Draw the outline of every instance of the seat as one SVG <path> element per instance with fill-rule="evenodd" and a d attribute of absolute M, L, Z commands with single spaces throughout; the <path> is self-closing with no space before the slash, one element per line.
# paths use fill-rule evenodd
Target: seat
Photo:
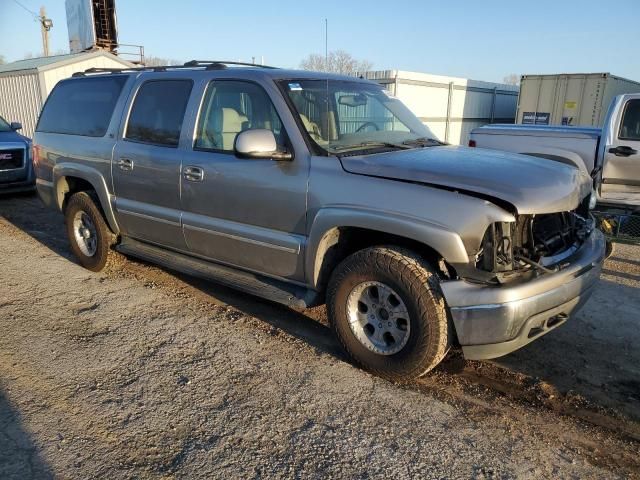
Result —
<path fill-rule="evenodd" d="M 248 118 L 232 108 L 225 108 L 214 110 L 213 118 L 206 130 L 207 141 L 214 143 L 213 148 L 217 148 L 223 150 L 230 151 L 234 149 L 234 142 L 237 134 L 249 128 Z"/>
<path fill-rule="evenodd" d="M 310 121 L 304 114 L 300 114 L 300 117 L 304 126 L 306 130 L 312 138 L 312 139 L 318 143 L 324 143 L 321 132 L 319 126 L 315 123 Z"/>

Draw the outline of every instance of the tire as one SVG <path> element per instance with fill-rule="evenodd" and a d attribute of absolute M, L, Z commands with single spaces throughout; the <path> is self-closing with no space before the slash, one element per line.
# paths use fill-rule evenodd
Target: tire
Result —
<path fill-rule="evenodd" d="M 113 258 L 115 254 L 111 249 L 116 236 L 110 230 L 99 207 L 99 202 L 96 195 L 92 192 L 79 192 L 71 196 L 65 208 L 65 222 L 67 233 L 72 250 L 81 265 L 91 271 L 98 272 L 104 269 Z M 83 232 L 88 231 L 88 238 Z"/>
<path fill-rule="evenodd" d="M 368 248 L 357 252 L 348 257 L 337 266 L 330 279 L 327 292 L 327 310 L 330 323 L 339 341 L 357 365 L 377 375 L 393 381 L 405 382 L 424 375 L 440 363 L 450 349 L 452 333 L 445 303 L 437 275 L 429 264 L 409 250 L 389 246 Z M 390 307 L 386 319 L 382 315 L 385 305 Z"/>

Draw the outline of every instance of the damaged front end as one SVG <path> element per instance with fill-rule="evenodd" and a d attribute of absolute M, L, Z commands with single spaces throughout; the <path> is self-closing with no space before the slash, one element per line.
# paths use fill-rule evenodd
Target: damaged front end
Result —
<path fill-rule="evenodd" d="M 553 273 L 563 268 L 562 262 L 576 252 L 595 227 L 595 223 L 589 213 L 589 199 L 587 198 L 577 209 L 572 211 L 542 214 L 516 215 L 516 222 L 501 222 L 490 225 L 484 235 L 480 249 L 475 258 L 475 270 L 478 274 L 476 280 L 498 284 L 507 283 L 517 280 L 524 280 L 545 273 Z"/>
<path fill-rule="evenodd" d="M 594 226 L 587 203 L 572 211 L 514 215 L 514 221 L 494 223 L 488 227 L 478 251 L 471 258 L 474 263 L 456 279 L 442 283 L 443 294 L 450 309 L 458 340 L 466 358 L 478 360 L 498 357 L 518 349 L 563 324 L 586 303 L 598 282 L 606 250 L 606 239 Z"/>

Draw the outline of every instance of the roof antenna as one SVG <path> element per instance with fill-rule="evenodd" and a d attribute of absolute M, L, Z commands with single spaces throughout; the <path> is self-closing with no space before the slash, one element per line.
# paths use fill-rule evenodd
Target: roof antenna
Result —
<path fill-rule="evenodd" d="M 329 19 L 325 18 L 325 69 L 329 68 L 328 67 L 328 20 Z"/>
<path fill-rule="evenodd" d="M 326 123 L 325 128 L 327 139 L 330 139 L 329 130 L 329 78 L 327 75 L 326 80 L 326 91 L 325 102 L 326 108 L 325 119 Z M 329 72 L 328 51 L 328 18 L 325 18 L 325 69 L 324 67 L 325 72 Z"/>

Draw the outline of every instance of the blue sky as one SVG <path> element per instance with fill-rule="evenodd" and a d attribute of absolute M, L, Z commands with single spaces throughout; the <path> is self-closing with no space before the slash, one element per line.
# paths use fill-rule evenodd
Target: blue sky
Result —
<path fill-rule="evenodd" d="M 307 54 L 324 52 L 324 17 L 329 19 L 329 49 L 345 49 L 356 57 L 370 60 L 376 69 L 401 69 L 500 82 L 507 74 L 583 72 L 605 71 L 640 81 L 640 59 L 637 54 L 640 43 L 640 0 L 568 0 L 516 2 L 499 0 L 438 2 L 429 0 L 398 0 L 391 2 L 359 1 L 270 1 L 248 0 L 229 2 L 198 0 L 116 0 L 120 43 L 144 44 L 147 54 L 180 60 L 203 59 L 249 60 L 263 56 L 267 64 L 295 68 Z M 9 62 L 41 51 L 39 25 L 13 0 L 0 0 L 0 54 Z M 66 50 L 68 45 L 64 0 L 18 0 L 34 12 L 43 4 L 54 24 L 51 34 L 51 51 Z"/>

